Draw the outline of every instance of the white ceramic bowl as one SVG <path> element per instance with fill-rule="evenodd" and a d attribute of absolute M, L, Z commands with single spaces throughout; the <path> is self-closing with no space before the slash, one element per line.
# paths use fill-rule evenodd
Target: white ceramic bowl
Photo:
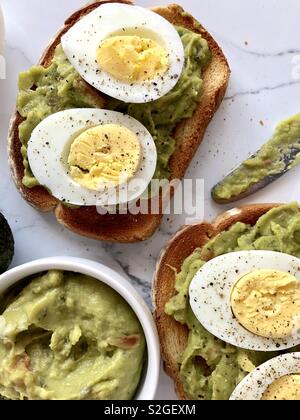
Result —
<path fill-rule="evenodd" d="M 115 290 L 125 299 L 135 312 L 143 328 L 147 344 L 148 352 L 148 359 L 144 374 L 135 400 L 153 400 L 155 396 L 159 380 L 160 366 L 160 353 L 158 336 L 152 315 L 146 304 L 130 283 L 124 277 L 107 267 L 96 262 L 84 259 L 65 257 L 54 257 L 34 261 L 12 269 L 0 276 L 0 295 L 26 277 L 53 269 L 76 272 L 92 277 L 106 284 Z"/>

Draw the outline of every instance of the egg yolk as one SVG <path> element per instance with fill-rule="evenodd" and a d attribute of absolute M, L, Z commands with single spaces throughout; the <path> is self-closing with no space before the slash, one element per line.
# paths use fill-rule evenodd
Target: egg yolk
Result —
<path fill-rule="evenodd" d="M 233 287 L 231 295 L 231 305 L 234 315 L 242 326 L 252 333 L 265 338 L 281 339 L 289 337 L 296 333 L 299 326 L 300 318 L 300 283 L 295 277 L 288 273 L 271 270 L 257 270 L 246 275 L 239 280 Z"/>
<path fill-rule="evenodd" d="M 280 401 L 285 400 L 290 401 L 295 400 L 300 401 L 300 374 L 295 374 L 293 375 L 288 375 L 281 378 L 273 382 L 267 389 L 263 395 L 262 400 L 273 400 L 271 401 L 278 400 Z"/>
<path fill-rule="evenodd" d="M 140 165 L 142 149 L 137 135 L 127 128 L 123 126 L 112 124 L 107 124 L 91 128 L 85 131 L 76 138 L 72 144 L 68 159 L 71 177 L 78 183 L 84 187 L 96 191 L 101 190 L 104 184 L 110 183 L 114 185 L 119 185 L 131 179 L 136 173 Z"/>
<path fill-rule="evenodd" d="M 159 76 L 163 76 L 166 72 L 169 66 L 168 52 L 156 42 L 150 39 L 137 36 L 115 36 L 105 40 L 100 46 L 97 51 L 97 60 L 99 67 L 118 80 L 127 83 L 140 83 L 153 81 Z"/>

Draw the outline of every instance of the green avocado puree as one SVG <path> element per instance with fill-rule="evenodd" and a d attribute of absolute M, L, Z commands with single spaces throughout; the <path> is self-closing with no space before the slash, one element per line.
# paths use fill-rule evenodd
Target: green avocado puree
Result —
<path fill-rule="evenodd" d="M 1 302 L 2 308 L 4 301 L 6 307 L 0 318 L 0 396 L 13 400 L 133 400 L 140 382 L 145 358 L 146 347 L 142 328 L 133 311 L 118 293 L 106 285 L 92 278 L 77 273 L 53 271 L 34 277 L 18 296 L 12 294 Z"/>
<path fill-rule="evenodd" d="M 300 258 L 300 215 L 297 202 L 273 209 L 259 219 L 254 227 L 243 223 L 236 223 L 227 231 L 223 232 L 208 242 L 202 249 L 198 249 L 184 261 L 181 272 L 176 277 L 176 289 L 177 293 L 167 304 L 165 309 L 167 314 L 174 317 L 178 322 L 187 326 L 189 330 L 188 344 L 180 361 L 180 376 L 186 393 L 191 399 L 220 400 L 228 400 L 235 388 L 245 376 L 259 365 L 277 355 L 272 353 L 248 351 L 231 346 L 217 339 L 203 328 L 194 315 L 189 304 L 189 286 L 197 271 L 210 259 L 226 253 L 244 250 L 269 250 L 286 253 Z"/>
<path fill-rule="evenodd" d="M 22 145 L 22 152 L 25 170 L 23 184 L 30 189 L 38 184 L 30 169 L 27 157 L 27 145 L 33 130 L 43 119 L 52 114 L 66 109 L 83 107 L 90 108 L 104 108 L 128 113 L 146 126 L 153 136 L 158 150 L 158 159 L 157 168 L 154 178 L 163 179 L 169 177 L 169 160 L 175 150 L 176 144 L 172 135 L 177 123 L 184 119 L 192 116 L 201 97 L 203 86 L 202 72 L 210 62 L 211 56 L 208 44 L 200 35 L 180 27 L 176 28 L 183 42 L 185 53 L 185 65 L 184 70 L 175 88 L 165 96 L 154 102 L 147 104 L 129 105 L 106 97 L 108 103 L 104 104 L 102 99 L 86 90 L 86 85 L 67 59 L 60 44 L 57 48 L 52 63 L 48 69 L 41 66 L 36 66 L 21 74 L 19 80 L 19 92 L 17 104 L 18 111 L 25 120 L 20 126 L 19 135 Z"/>
<path fill-rule="evenodd" d="M 280 123 L 277 127 L 273 136 L 261 149 L 256 156 L 245 161 L 240 168 L 235 171 L 215 187 L 212 193 L 215 200 L 227 200 L 237 196 L 247 191 L 250 186 L 257 183 L 266 177 L 280 173 L 285 169 L 285 164 L 282 157 L 294 148 L 299 149 L 299 151 L 289 168 L 290 169 L 300 163 L 300 147 L 299 143 L 300 137 L 300 113 Z"/>

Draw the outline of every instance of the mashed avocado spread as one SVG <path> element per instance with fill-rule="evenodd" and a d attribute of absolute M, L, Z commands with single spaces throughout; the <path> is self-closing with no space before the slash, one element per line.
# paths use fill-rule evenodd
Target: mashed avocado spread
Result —
<path fill-rule="evenodd" d="M 0 396 L 13 400 L 25 399 L 38 400 L 133 400 L 140 382 L 145 358 L 145 341 L 142 328 L 132 309 L 128 305 L 113 289 L 95 279 L 79 274 L 57 271 L 50 271 L 33 279 L 19 295 L 12 294 L 1 300 L 0 333 Z"/>
<path fill-rule="evenodd" d="M 245 161 L 240 168 L 237 169 L 214 188 L 212 194 L 214 199 L 219 200 L 228 200 L 241 194 L 248 190 L 250 186 L 259 182 L 268 176 L 276 175 L 286 169 L 286 163 L 283 157 L 291 152 L 296 155 L 288 167 L 289 170 L 300 163 L 300 113 L 280 123 L 277 127 L 273 136 L 261 149 L 256 156 Z"/>
<path fill-rule="evenodd" d="M 35 127 L 46 117 L 57 112 L 67 109 L 83 107 L 90 108 L 105 108 L 111 110 L 116 110 L 127 113 L 137 119 L 147 127 L 154 138 L 158 151 L 158 160 L 155 178 L 162 179 L 169 177 L 169 170 L 168 166 L 170 158 L 175 150 L 175 141 L 172 136 L 175 126 L 183 119 L 191 117 L 201 97 L 203 83 L 201 71 L 210 63 L 211 55 L 207 41 L 197 34 L 183 28 L 177 28 L 185 49 L 185 67 L 180 79 L 174 89 L 165 96 L 154 102 L 147 104 L 130 105 L 108 98 L 108 104 L 86 89 L 86 85 L 67 59 L 60 44 L 57 48 L 51 65 L 47 68 L 36 66 L 20 75 L 19 84 L 19 92 L 17 104 L 18 111 L 24 119 L 19 129 L 19 135 L 22 145 L 22 153 L 25 171 L 23 181 L 26 187 L 31 188 L 39 184 L 31 172 L 27 157 L 27 144 Z"/>
<path fill-rule="evenodd" d="M 300 258 L 300 215 L 297 202 L 273 209 L 259 219 L 254 227 L 243 223 L 236 223 L 227 231 L 223 232 L 208 242 L 202 249 L 198 249 L 183 263 L 182 270 L 176 277 L 176 289 L 177 293 L 166 306 L 166 313 L 188 327 L 189 331 L 188 345 L 180 361 L 180 374 L 186 394 L 192 399 L 219 400 L 228 400 L 235 388 L 248 373 L 267 360 L 273 358 L 277 354 L 248 351 L 234 347 L 223 342 L 213 336 L 202 327 L 194 315 L 189 304 L 189 286 L 196 272 L 210 259 L 226 253 L 244 250 L 269 250 L 286 253 Z"/>

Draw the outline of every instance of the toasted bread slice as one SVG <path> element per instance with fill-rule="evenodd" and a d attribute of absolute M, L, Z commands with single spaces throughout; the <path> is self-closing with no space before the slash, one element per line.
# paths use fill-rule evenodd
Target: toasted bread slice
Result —
<path fill-rule="evenodd" d="M 161 221 L 162 215 L 108 215 L 104 216 L 97 213 L 96 207 L 84 207 L 75 210 L 65 206 L 49 194 L 47 190 L 40 186 L 30 189 L 26 188 L 22 183 L 24 171 L 19 134 L 19 126 L 23 119 L 16 110 L 12 118 L 9 133 L 9 156 L 12 174 L 15 183 L 21 194 L 34 207 L 43 212 L 54 211 L 58 221 L 67 228 L 81 235 L 101 240 L 126 243 L 142 241 L 150 237 L 158 227 Z M 204 73 L 204 90 L 201 101 L 192 118 L 182 121 L 177 127 L 174 134 L 177 144 L 176 149 L 170 161 L 170 173 L 171 179 L 182 179 L 203 138 L 207 127 L 223 99 L 228 85 L 230 70 L 226 59 L 220 48 L 211 36 L 192 16 L 188 14 L 178 5 L 168 5 L 170 6 L 154 8 L 154 11 L 169 20 L 172 24 L 179 25 L 201 34 L 208 42 L 213 56 L 211 63 Z M 104 3 L 116 2 L 130 4 L 130 1 L 120 0 L 118 1 L 97 1 L 77 11 L 66 21 L 64 26 L 50 43 L 40 60 L 40 64 L 46 67 L 50 65 L 56 47 L 60 42 L 61 36 L 69 30 L 79 19 Z M 93 91 L 95 95 L 102 95 L 98 92 Z M 87 85 L 87 89 L 93 89 Z"/>
<path fill-rule="evenodd" d="M 257 204 L 234 209 L 220 215 L 214 222 L 210 223 L 204 222 L 184 227 L 175 235 L 162 252 L 161 256 L 158 262 L 153 285 L 153 297 L 155 308 L 155 319 L 157 326 L 160 339 L 161 350 L 166 372 L 175 381 L 175 389 L 180 399 L 185 400 L 190 398 L 186 395 L 179 374 L 181 357 L 187 346 L 188 336 L 189 332 L 187 328 L 165 313 L 165 305 L 175 294 L 175 284 L 176 274 L 175 270 L 179 273 L 185 259 L 193 253 L 197 248 L 201 248 L 211 239 L 223 231 L 227 230 L 233 225 L 238 222 L 255 225 L 259 218 L 273 208 L 277 206 L 276 204 Z"/>

